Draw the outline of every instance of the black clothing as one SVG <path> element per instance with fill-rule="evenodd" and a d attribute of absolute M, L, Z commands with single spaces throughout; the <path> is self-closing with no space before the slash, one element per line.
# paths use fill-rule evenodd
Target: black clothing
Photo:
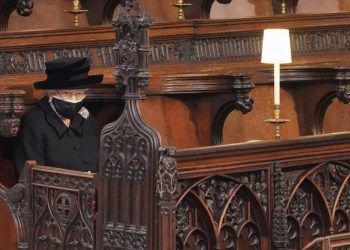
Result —
<path fill-rule="evenodd" d="M 99 157 L 98 152 L 98 138 L 95 123 L 91 115 L 86 119 L 79 114 L 76 114 L 71 121 L 69 128 L 63 123 L 51 107 L 48 101 L 48 97 L 41 100 L 22 117 L 21 125 L 19 133 L 18 142 L 15 152 L 15 166 L 19 176 L 27 160 L 36 160 L 39 165 L 43 165 L 75 170 L 96 172 L 98 168 Z"/>
<path fill-rule="evenodd" d="M 103 79 L 103 75 L 93 75 L 89 76 L 88 73 L 90 69 L 90 59 L 86 57 L 74 57 L 72 58 L 62 58 L 49 61 L 45 63 L 47 79 L 44 81 L 35 82 L 33 86 L 37 89 L 81 89 L 99 86 Z"/>

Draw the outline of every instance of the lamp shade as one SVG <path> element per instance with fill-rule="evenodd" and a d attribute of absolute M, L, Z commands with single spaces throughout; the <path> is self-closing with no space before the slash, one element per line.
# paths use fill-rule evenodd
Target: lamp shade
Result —
<path fill-rule="evenodd" d="M 291 51 L 289 31 L 288 29 L 265 29 L 263 37 L 262 55 L 261 62 L 264 63 L 275 64 L 290 63 L 292 62 L 291 55 Z"/>

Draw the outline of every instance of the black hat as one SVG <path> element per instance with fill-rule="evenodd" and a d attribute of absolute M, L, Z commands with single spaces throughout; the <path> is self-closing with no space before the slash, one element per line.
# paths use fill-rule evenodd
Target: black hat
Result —
<path fill-rule="evenodd" d="M 103 75 L 96 75 L 88 76 L 88 71 L 90 70 L 90 66 L 89 59 L 85 57 L 77 57 L 73 58 L 66 58 L 49 61 L 45 63 L 46 67 L 45 73 L 47 74 L 47 79 L 44 81 L 35 82 L 33 86 L 37 89 L 80 89 L 94 87 L 99 86 L 103 79 Z"/>

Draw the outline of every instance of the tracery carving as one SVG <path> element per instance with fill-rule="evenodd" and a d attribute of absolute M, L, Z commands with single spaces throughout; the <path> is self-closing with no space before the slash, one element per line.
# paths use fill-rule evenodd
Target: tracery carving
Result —
<path fill-rule="evenodd" d="M 160 159 L 158 164 L 157 179 L 157 195 L 158 193 L 160 203 L 165 203 L 174 202 L 178 195 L 178 176 L 176 166 L 176 161 L 174 157 L 175 155 L 175 148 L 169 148 L 165 149 L 160 149 L 161 153 Z"/>
<path fill-rule="evenodd" d="M 121 124 L 118 130 L 106 136 L 103 143 L 104 149 L 109 155 L 105 162 L 105 176 L 108 177 L 118 179 L 125 179 L 131 181 L 144 181 L 148 163 L 147 159 L 147 155 L 149 151 L 149 144 L 146 139 L 132 128 L 130 122 L 124 120 Z"/>
<path fill-rule="evenodd" d="M 311 179 L 317 184 L 322 191 L 326 198 L 328 202 L 330 207 L 333 208 L 338 191 L 342 182 L 345 178 L 350 172 L 349 169 L 346 168 L 338 164 L 334 163 L 329 163 L 323 168 L 311 175 Z"/>
<path fill-rule="evenodd" d="M 306 238 L 309 234 L 312 239 L 319 237 L 323 235 L 323 227 L 322 222 L 318 215 L 311 213 L 304 221 L 303 225 L 302 223 L 302 229 L 304 230 L 303 234 Z"/>
<path fill-rule="evenodd" d="M 222 211 L 222 210 L 228 199 L 231 196 L 232 192 L 237 185 L 233 182 L 229 181 L 230 182 L 222 181 L 218 181 L 214 179 L 211 179 L 200 184 L 199 186 L 199 190 L 203 192 L 203 197 L 207 206 L 211 212 L 215 217 L 219 215 Z"/>
<path fill-rule="evenodd" d="M 50 171 L 42 170 L 33 168 L 32 172 L 33 180 L 33 231 L 34 239 L 33 243 L 34 249 L 39 249 L 46 247 L 54 249 L 69 248 L 76 248 L 93 249 L 94 245 L 94 232 L 95 210 L 94 204 L 95 200 L 95 193 L 93 179 L 86 177 L 82 177 L 65 173 L 54 173 Z"/>
<path fill-rule="evenodd" d="M 242 183 L 246 185 L 253 191 L 254 191 L 257 197 L 261 203 L 263 207 L 265 212 L 267 211 L 268 203 L 268 183 L 266 175 L 266 171 L 259 171 L 261 172 L 256 172 L 248 174 L 242 176 Z"/>
<path fill-rule="evenodd" d="M 129 225 L 125 225 L 121 223 L 116 223 L 108 222 L 105 227 L 103 233 L 103 245 L 106 247 L 118 248 L 127 249 L 141 249 L 139 250 L 147 249 L 147 228 L 141 226 Z"/>
<path fill-rule="evenodd" d="M 344 233 L 349 231 L 349 220 L 347 214 L 342 210 L 340 209 L 336 211 L 335 215 L 335 219 L 334 224 L 335 228 L 334 229 L 336 233 Z"/>
<path fill-rule="evenodd" d="M 327 162 L 313 167 L 312 171 L 309 170 L 304 173 L 300 172 L 298 179 L 290 189 L 292 194 L 288 201 L 287 214 L 288 212 L 288 233 L 289 243 L 288 247 L 296 248 L 298 249 L 318 237 L 324 236 L 331 227 L 332 232 L 346 232 L 349 230 L 348 209 L 348 202 L 347 198 L 349 190 L 348 184 L 350 176 L 349 166 L 341 162 Z"/>
<path fill-rule="evenodd" d="M 248 242 L 245 244 L 248 245 L 250 249 L 252 249 L 256 250 L 260 249 L 260 234 L 256 226 L 252 223 L 248 223 L 248 224 L 244 226 L 239 237 L 242 240 L 240 241 L 244 241 Z"/>
<path fill-rule="evenodd" d="M 309 200 L 310 198 L 302 188 L 299 188 L 295 195 L 296 196 L 294 196 L 289 209 L 291 214 L 296 218 L 297 218 L 299 222 L 302 220 L 306 213 L 310 211 Z"/>
<path fill-rule="evenodd" d="M 176 235 L 177 233 L 176 242 L 176 249 L 208 249 L 209 242 L 208 235 L 203 231 L 204 227 L 204 223 L 203 218 L 197 217 L 195 212 L 191 209 L 191 205 L 186 201 L 182 201 L 176 208 Z"/>
<path fill-rule="evenodd" d="M 339 205 L 346 213 L 350 215 L 350 187 L 349 183 L 347 183 L 340 197 Z"/>
<path fill-rule="evenodd" d="M 184 202 L 183 202 L 179 204 L 176 209 L 176 230 L 178 234 L 182 237 L 184 237 L 188 232 L 191 227 L 190 225 L 189 214 L 190 208 L 188 204 Z"/>
<path fill-rule="evenodd" d="M 165 243 L 156 241 L 162 241 L 160 227 L 164 226 L 163 220 L 173 214 L 164 203 L 158 207 L 155 193 L 157 182 L 156 176 L 159 165 L 159 151 L 160 141 L 157 133 L 143 121 L 137 102 L 144 97 L 143 88 L 147 86 L 149 81 L 149 58 L 150 54 L 148 32 L 151 21 L 147 14 L 141 11 L 138 0 L 121 0 L 121 6 L 112 22 L 116 30 L 116 42 L 113 48 L 114 52 L 108 50 L 115 59 L 111 60 L 115 64 L 116 87 L 124 93 L 125 107 L 123 112 L 117 121 L 106 125 L 101 132 L 101 144 L 99 192 L 104 193 L 99 197 L 99 201 L 98 228 L 98 244 L 106 248 L 137 249 L 155 249 L 156 244 L 162 245 L 166 249 Z M 174 184 L 160 181 L 159 194 L 164 199 L 172 189 Z M 163 159 L 160 165 L 165 171 L 158 174 L 167 179 L 165 172 L 174 170 L 170 159 Z M 118 201 L 111 208 L 109 202 L 119 196 Z M 150 220 L 145 218 L 153 218 L 156 214 L 157 220 Z M 130 218 L 134 224 L 130 225 Z M 148 231 L 153 233 L 148 235 Z"/>
<path fill-rule="evenodd" d="M 214 244 L 209 241 L 208 234 L 205 229 L 208 223 L 207 219 L 209 219 L 207 215 L 203 213 L 200 208 L 194 208 L 187 199 L 182 201 L 177 205 L 176 210 L 176 232 L 177 236 L 176 239 L 176 243 L 177 249 L 211 249 L 207 246 Z"/>
<path fill-rule="evenodd" d="M 197 240 L 203 242 L 199 245 L 204 249 L 213 249 L 218 246 L 228 249 L 235 247 L 245 249 L 248 245 L 254 249 L 258 249 L 261 243 L 261 232 L 259 226 L 265 223 L 265 213 L 259 203 L 249 186 L 239 182 L 239 178 L 244 179 L 242 174 L 238 178 L 234 178 L 226 176 L 213 176 L 201 180 L 197 180 L 195 184 L 188 184 L 189 189 L 181 191 L 188 194 L 181 197 L 177 204 L 176 213 L 177 245 L 178 249 L 193 249 L 194 245 L 190 240 Z M 254 175 L 251 181 L 255 181 L 258 175 Z M 250 187 L 254 187 L 253 182 Z"/>
<path fill-rule="evenodd" d="M 236 197 L 230 203 L 226 213 L 226 222 L 233 226 L 233 228 L 237 231 L 239 225 L 241 225 L 244 220 L 244 201 L 242 198 Z"/>

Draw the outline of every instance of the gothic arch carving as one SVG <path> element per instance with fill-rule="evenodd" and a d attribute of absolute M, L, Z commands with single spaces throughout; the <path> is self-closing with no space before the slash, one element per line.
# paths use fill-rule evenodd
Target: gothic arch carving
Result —
<path fill-rule="evenodd" d="M 312 238 L 321 236 L 331 231 L 342 232 L 349 227 L 350 203 L 350 198 L 348 194 L 350 189 L 350 166 L 342 162 L 330 162 L 317 165 L 305 173 L 297 182 L 292 191 L 286 207 L 286 212 L 289 218 L 289 228 L 292 228 L 290 224 L 290 218 L 294 218 L 298 222 L 298 226 L 293 229 L 291 234 L 295 235 L 294 239 L 301 243 L 297 236 L 305 234 L 305 232 L 300 232 L 301 228 L 313 227 L 308 229 L 314 232 L 308 236 Z M 317 197 L 317 204 L 314 203 L 314 197 Z"/>
<path fill-rule="evenodd" d="M 218 245 L 231 249 L 246 243 L 253 244 L 256 248 L 263 244 L 264 238 L 269 233 L 261 229 L 267 228 L 266 212 L 256 195 L 245 183 L 245 177 L 241 180 L 225 175 L 218 175 L 203 178 L 186 187 L 177 203 L 177 213 L 176 218 L 178 239 L 188 239 L 190 233 L 197 229 L 205 233 L 211 249 Z M 183 240 L 176 245 L 185 247 L 180 249 L 185 249 L 186 241 Z M 201 220 L 206 217 L 205 223 L 193 223 Z M 215 235 L 215 239 L 208 238 Z M 198 217 L 196 220 L 193 215 Z"/>

